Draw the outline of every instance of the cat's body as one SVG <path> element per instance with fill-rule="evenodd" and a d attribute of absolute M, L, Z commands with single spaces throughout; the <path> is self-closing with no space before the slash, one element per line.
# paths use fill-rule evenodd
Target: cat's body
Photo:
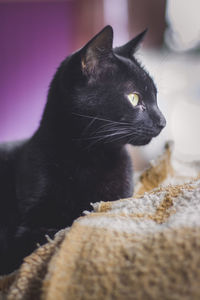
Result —
<path fill-rule="evenodd" d="M 164 118 L 157 107 L 156 100 L 156 90 L 152 80 L 146 72 L 142 69 L 134 58 L 129 56 L 142 39 L 143 34 L 137 37 L 125 46 L 112 51 L 112 29 L 108 26 L 87 44 L 84 48 L 67 58 L 60 66 L 51 84 L 47 103 L 41 123 L 39 128 L 31 138 L 13 145 L 5 144 L 0 146 L 0 197 L 1 201 L 0 220 L 0 273 L 7 273 L 18 267 L 24 257 L 34 250 L 37 243 L 44 243 L 46 234 L 51 235 L 60 229 L 71 225 L 74 219 L 80 216 L 84 210 L 90 210 L 90 202 L 105 201 L 111 201 L 132 196 L 133 188 L 132 168 L 130 158 L 124 146 L 128 143 L 139 145 L 146 144 L 161 131 L 165 124 Z M 132 105 L 127 98 L 128 94 L 136 92 L 144 95 Z"/>

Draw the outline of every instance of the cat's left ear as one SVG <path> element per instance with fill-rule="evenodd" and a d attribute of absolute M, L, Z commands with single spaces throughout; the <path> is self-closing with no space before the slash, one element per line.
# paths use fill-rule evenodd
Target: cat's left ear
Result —
<path fill-rule="evenodd" d="M 146 28 L 144 31 L 139 34 L 134 38 L 124 45 L 120 47 L 115 48 L 114 51 L 115 53 L 128 58 L 131 58 L 137 50 L 144 38 L 146 34 L 147 30 Z"/>
<path fill-rule="evenodd" d="M 85 73 L 89 74 L 93 74 L 97 72 L 99 72 L 100 68 L 105 64 L 107 60 L 112 54 L 113 35 L 113 31 L 112 27 L 108 25 L 100 32 L 95 36 L 82 48 L 81 53 L 81 61 L 82 71 Z"/>

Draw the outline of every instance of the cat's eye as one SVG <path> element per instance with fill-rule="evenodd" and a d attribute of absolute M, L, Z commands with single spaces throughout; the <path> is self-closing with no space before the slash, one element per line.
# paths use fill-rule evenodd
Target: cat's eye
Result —
<path fill-rule="evenodd" d="M 139 102 L 140 99 L 138 94 L 136 93 L 130 93 L 129 95 L 128 93 L 128 98 L 131 103 L 133 106 L 137 106 Z"/>

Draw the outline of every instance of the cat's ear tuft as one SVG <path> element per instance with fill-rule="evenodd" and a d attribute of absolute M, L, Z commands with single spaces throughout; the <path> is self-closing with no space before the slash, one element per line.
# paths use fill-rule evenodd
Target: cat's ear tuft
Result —
<path fill-rule="evenodd" d="M 108 56 L 112 53 L 113 35 L 113 31 L 112 27 L 108 25 L 88 42 L 81 51 L 81 60 L 82 70 L 87 73 L 92 73 L 94 72 L 96 68 L 101 62 L 105 61 Z"/>
<path fill-rule="evenodd" d="M 148 29 L 145 29 L 144 31 L 139 34 L 134 38 L 124 45 L 120 47 L 115 48 L 115 53 L 116 53 L 122 56 L 129 58 L 131 58 L 137 50 L 138 49 L 146 34 Z"/>

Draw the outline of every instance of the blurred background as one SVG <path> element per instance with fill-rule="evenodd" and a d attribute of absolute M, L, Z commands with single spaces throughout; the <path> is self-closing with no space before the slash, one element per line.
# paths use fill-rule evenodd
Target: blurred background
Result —
<path fill-rule="evenodd" d="M 184 1 L 180 0 L 54 0 L 0 0 L 0 142 L 20 139 L 30 136 L 37 129 L 45 103 L 49 84 L 60 62 L 70 53 L 81 47 L 95 34 L 109 23 L 114 29 L 114 46 L 125 43 L 146 28 L 149 29 L 142 47 L 136 55 L 153 77 L 158 88 L 158 102 L 167 119 L 167 126 L 159 137 L 152 141 L 150 145 L 140 148 L 134 148 L 133 152 L 136 168 L 139 169 L 147 165 L 149 160 L 155 158 L 161 150 L 166 140 L 171 139 L 175 141 L 175 154 L 178 158 L 182 157 L 187 160 L 200 159 L 200 142 L 199 138 L 200 124 L 200 22 L 199 14 L 200 8 L 199 0 Z"/>

